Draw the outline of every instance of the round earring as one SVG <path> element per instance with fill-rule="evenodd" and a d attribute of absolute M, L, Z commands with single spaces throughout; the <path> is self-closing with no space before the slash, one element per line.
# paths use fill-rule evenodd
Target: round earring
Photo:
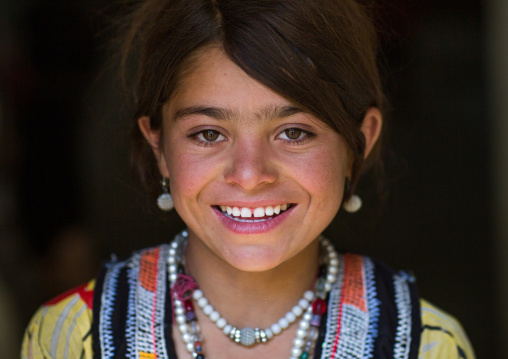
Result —
<path fill-rule="evenodd" d="M 164 211 L 171 211 L 174 207 L 172 197 L 169 191 L 169 179 L 167 178 L 163 178 L 161 182 L 162 188 L 162 193 L 157 199 L 157 204 L 160 209 Z"/>
<path fill-rule="evenodd" d="M 354 213 L 361 209 L 362 205 L 362 201 L 360 197 L 359 196 L 355 194 L 351 194 L 351 195 L 348 200 L 343 201 L 342 206 L 345 211 L 349 213 Z M 345 189 L 344 193 L 348 193 L 349 192 L 350 184 L 350 178 L 347 177 L 345 183 Z"/>
<path fill-rule="evenodd" d="M 354 213 L 361 209 L 362 205 L 362 201 L 360 197 L 354 194 L 350 196 L 350 198 L 346 201 L 344 201 L 342 205 L 343 209 L 349 213 Z"/>

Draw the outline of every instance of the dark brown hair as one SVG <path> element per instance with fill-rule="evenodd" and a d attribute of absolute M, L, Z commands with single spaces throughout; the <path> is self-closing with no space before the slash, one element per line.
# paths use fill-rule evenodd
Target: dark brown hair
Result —
<path fill-rule="evenodd" d="M 148 0 L 138 3 L 126 21 L 128 28 L 121 53 L 124 67 L 135 48 L 138 52 L 136 63 L 138 71 L 134 117 L 135 122 L 140 116 L 149 116 L 153 130 L 162 126 L 162 108 L 169 100 L 178 83 L 179 76 L 191 65 L 193 55 L 207 46 L 220 46 L 229 58 L 252 77 L 327 124 L 345 138 L 354 156 L 353 174 L 346 198 L 352 193 L 362 169 L 365 141 L 360 126 L 368 107 L 377 106 L 383 113 L 384 101 L 380 78 L 376 62 L 377 44 L 375 29 L 366 9 L 355 0 Z M 132 131 L 133 151 L 133 163 L 138 170 L 145 185 L 152 194 L 159 190 L 160 176 L 151 150 L 135 123 Z"/>

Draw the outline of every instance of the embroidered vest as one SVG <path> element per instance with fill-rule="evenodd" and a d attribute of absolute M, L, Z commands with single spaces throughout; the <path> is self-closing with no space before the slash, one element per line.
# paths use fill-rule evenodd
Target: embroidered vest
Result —
<path fill-rule="evenodd" d="M 347 253 L 340 255 L 337 280 L 328 296 L 327 314 L 322 317 L 319 336 L 314 355 L 314 359 L 355 359 L 359 358 L 390 359 L 417 359 L 420 340 L 421 325 L 419 300 L 412 276 L 404 272 L 395 272 L 384 265 L 366 257 Z M 130 358 L 137 359 L 176 359 L 172 334 L 172 316 L 167 274 L 168 244 L 139 251 L 125 261 L 113 261 L 105 265 L 97 279 L 93 307 L 93 339 L 94 359 Z"/>

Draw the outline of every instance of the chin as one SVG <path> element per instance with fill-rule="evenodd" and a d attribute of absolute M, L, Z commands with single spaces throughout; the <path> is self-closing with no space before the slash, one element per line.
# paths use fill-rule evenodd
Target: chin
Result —
<path fill-rule="evenodd" d="M 222 257 L 226 262 L 237 270 L 247 272 L 261 272 L 270 270 L 282 264 L 284 260 L 276 253 L 275 253 L 273 248 L 261 246 L 249 246 L 246 248 L 237 248 L 229 252 L 229 255 Z"/>

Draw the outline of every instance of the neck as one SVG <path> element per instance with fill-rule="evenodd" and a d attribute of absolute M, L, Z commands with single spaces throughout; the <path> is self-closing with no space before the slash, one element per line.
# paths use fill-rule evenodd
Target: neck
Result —
<path fill-rule="evenodd" d="M 241 327 L 268 327 L 283 316 L 295 306 L 305 291 L 311 288 L 316 277 L 318 268 L 319 244 L 317 239 L 294 257 L 272 269 L 260 272 L 247 272 L 236 269 L 212 252 L 198 238 L 189 238 L 186 255 L 188 272 L 192 275 L 209 301 L 226 319 L 231 324 Z"/>

